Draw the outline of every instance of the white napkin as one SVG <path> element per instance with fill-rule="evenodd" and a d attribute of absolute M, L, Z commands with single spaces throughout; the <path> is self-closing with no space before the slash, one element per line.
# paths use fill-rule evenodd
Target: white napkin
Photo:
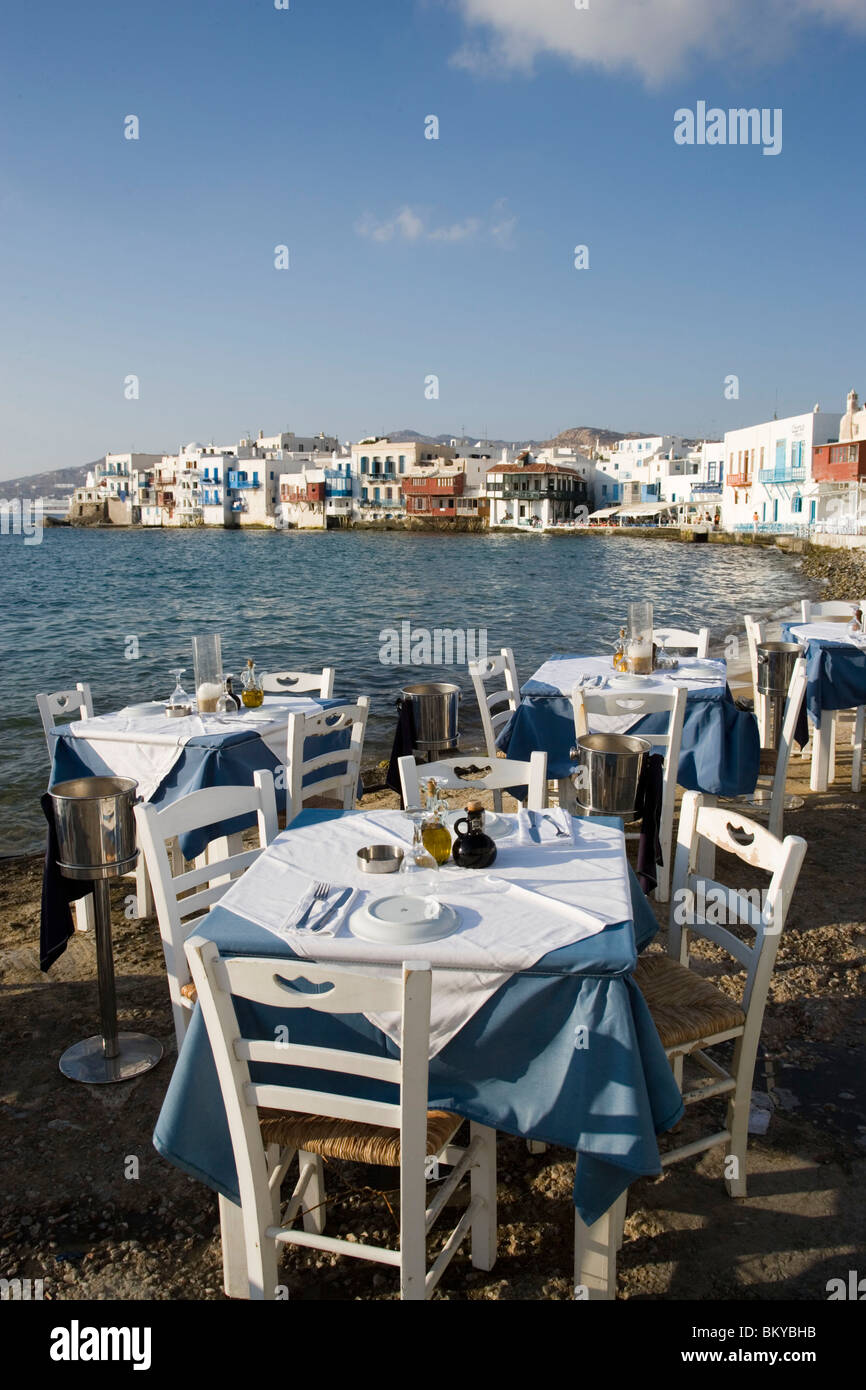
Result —
<path fill-rule="evenodd" d="M 517 842 L 522 845 L 534 844 L 554 845 L 564 848 L 574 845 L 574 829 L 572 817 L 560 808 L 539 812 L 531 812 L 522 807 L 518 812 L 516 826 Z M 556 834 L 556 825 L 566 832 L 564 836 Z M 537 832 L 539 839 L 534 838 L 533 829 Z"/>

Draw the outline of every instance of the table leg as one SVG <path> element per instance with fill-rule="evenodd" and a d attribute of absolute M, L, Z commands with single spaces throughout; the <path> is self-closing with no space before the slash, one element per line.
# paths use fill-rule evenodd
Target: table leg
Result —
<path fill-rule="evenodd" d="M 702 838 L 699 845 L 695 871 L 699 878 L 710 880 L 715 880 L 716 852 L 716 847 L 709 839 Z M 718 803 L 717 797 L 702 793 L 703 804 L 707 807 L 715 807 Z M 675 852 L 675 841 L 671 850 L 672 856 Z"/>
<path fill-rule="evenodd" d="M 590 1228 L 584 1224 L 579 1214 L 575 1210 L 575 1255 L 574 1274 L 575 1300 L 613 1300 L 616 1294 L 616 1253 L 621 1243 L 627 1197 L 627 1189 L 608 1210 Z"/>
<path fill-rule="evenodd" d="M 828 787 L 833 715 L 833 711 L 822 711 L 819 724 L 814 728 L 810 784 L 811 790 L 818 792 L 826 792 Z"/>

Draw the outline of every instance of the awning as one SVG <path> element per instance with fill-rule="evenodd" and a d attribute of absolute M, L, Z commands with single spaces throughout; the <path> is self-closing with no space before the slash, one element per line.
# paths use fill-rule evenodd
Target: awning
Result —
<path fill-rule="evenodd" d="M 619 506 L 614 506 L 595 511 L 590 514 L 588 519 L 600 519 L 609 517 L 620 511 Z"/>
<path fill-rule="evenodd" d="M 641 516 L 656 515 L 661 512 L 669 510 L 677 506 L 677 503 L 642 503 L 622 508 L 621 512 L 623 516 Z"/>

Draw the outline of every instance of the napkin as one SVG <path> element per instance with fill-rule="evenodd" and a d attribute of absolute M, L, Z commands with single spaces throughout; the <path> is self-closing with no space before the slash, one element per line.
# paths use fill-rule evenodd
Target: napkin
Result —
<path fill-rule="evenodd" d="M 317 922 L 326 915 L 333 905 L 349 885 L 335 885 L 325 899 L 317 900 L 303 927 L 296 929 L 298 935 L 313 933 L 319 936 L 336 936 L 348 915 L 354 909 L 360 890 L 354 889 L 339 908 L 321 928 L 317 928 Z"/>
<path fill-rule="evenodd" d="M 539 812 L 521 808 L 517 815 L 517 835 L 519 844 L 549 844 L 564 848 L 574 845 L 574 831 L 572 818 L 560 808 Z M 556 834 L 556 825 L 566 832 L 565 837 Z"/>
<path fill-rule="evenodd" d="M 537 906 L 543 906 L 544 910 L 551 909 L 581 925 L 591 928 L 594 933 L 603 929 L 608 923 L 608 918 L 573 903 L 567 903 L 546 893 L 512 881 L 508 883 L 506 891 L 509 896 L 530 900 Z M 504 881 L 489 875 L 488 882 L 498 886 Z"/>

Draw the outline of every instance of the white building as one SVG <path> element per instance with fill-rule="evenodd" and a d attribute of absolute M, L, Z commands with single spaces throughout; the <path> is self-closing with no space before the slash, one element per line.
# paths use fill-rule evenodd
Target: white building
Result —
<path fill-rule="evenodd" d="M 797 531 L 809 524 L 812 492 L 812 451 L 814 446 L 824 444 L 836 438 L 840 418 L 816 407 L 812 412 L 730 431 L 725 434 L 725 472 L 722 502 L 722 524 L 726 530 L 752 530 L 770 532 Z"/>
<path fill-rule="evenodd" d="M 452 445 L 432 444 L 422 441 L 395 442 L 383 437 L 369 437 L 351 446 L 351 471 L 354 482 L 354 507 L 356 517 L 361 520 L 377 520 L 405 515 L 403 480 L 416 465 L 456 457 L 456 447 Z"/>

